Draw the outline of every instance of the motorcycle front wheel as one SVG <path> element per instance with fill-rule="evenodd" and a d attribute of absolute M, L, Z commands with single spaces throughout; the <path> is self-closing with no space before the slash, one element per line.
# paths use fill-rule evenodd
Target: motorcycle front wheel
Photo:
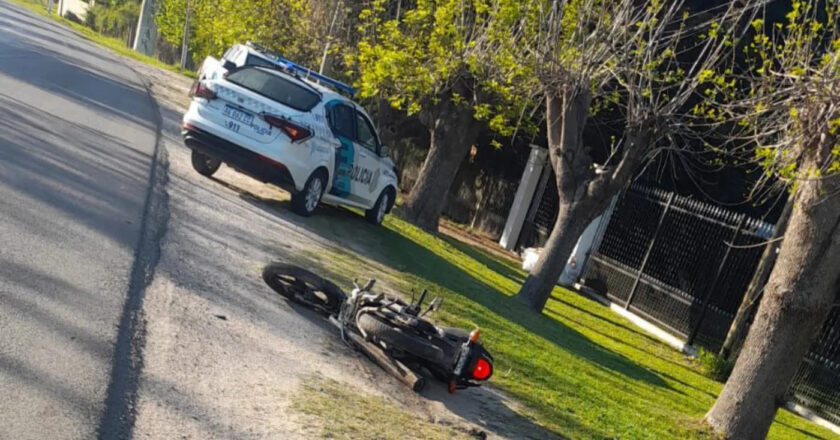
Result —
<path fill-rule="evenodd" d="M 264 282 L 277 293 L 291 300 L 331 314 L 337 314 L 342 303 L 347 297 L 339 287 L 315 274 L 299 267 L 280 262 L 274 262 L 265 266 L 262 274 Z"/>

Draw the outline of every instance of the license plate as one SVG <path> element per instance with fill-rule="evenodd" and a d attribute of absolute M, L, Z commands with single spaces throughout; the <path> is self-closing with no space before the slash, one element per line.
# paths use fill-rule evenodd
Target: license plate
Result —
<path fill-rule="evenodd" d="M 237 109 L 228 105 L 225 105 L 223 112 L 224 115 L 234 120 L 250 126 L 254 120 L 254 116 L 250 114 L 243 111 Z"/>

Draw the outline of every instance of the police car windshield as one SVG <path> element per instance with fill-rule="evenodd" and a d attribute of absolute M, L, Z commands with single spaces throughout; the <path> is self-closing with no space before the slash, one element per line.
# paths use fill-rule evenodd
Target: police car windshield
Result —
<path fill-rule="evenodd" d="M 226 78 L 228 81 L 299 111 L 310 111 L 320 101 L 321 97 L 318 93 L 309 88 L 298 84 L 277 74 L 260 67 L 247 66 L 230 73 Z"/>

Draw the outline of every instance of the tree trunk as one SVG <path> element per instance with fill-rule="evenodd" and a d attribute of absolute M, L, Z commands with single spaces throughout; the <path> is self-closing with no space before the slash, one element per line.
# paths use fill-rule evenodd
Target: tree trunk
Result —
<path fill-rule="evenodd" d="M 745 336 L 749 327 L 749 316 L 761 295 L 776 261 L 777 254 L 781 245 L 780 240 L 784 236 L 792 210 L 793 204 L 792 198 L 788 197 L 781 215 L 776 223 L 771 243 L 767 245 L 745 295 L 729 329 L 724 343 L 719 353 L 725 360 L 736 357 Z"/>
<path fill-rule="evenodd" d="M 430 148 L 417 180 L 400 211 L 401 217 L 421 228 L 430 232 L 437 232 L 439 218 L 444 208 L 450 188 L 462 162 L 472 145 L 476 142 L 481 126 L 473 117 L 471 110 L 460 107 L 450 106 L 447 111 L 441 111 L 434 120 L 430 132 Z"/>
<path fill-rule="evenodd" d="M 793 211 L 777 263 L 770 276 L 755 319 L 734 369 L 717 401 L 706 416 L 706 420 L 716 432 L 732 439 L 744 440 L 765 439 L 778 407 L 786 401 L 789 385 L 803 358 L 828 315 L 840 280 L 840 204 L 837 200 L 824 200 L 824 197 L 835 196 L 840 188 L 837 177 L 799 181 Z M 803 169 L 810 169 L 821 161 L 813 159 Z"/>
<path fill-rule="evenodd" d="M 596 176 L 592 170 L 592 160 L 583 147 L 583 133 L 592 96 L 585 92 L 567 92 L 561 96 L 546 94 L 546 113 L 550 160 L 555 173 L 559 199 L 557 219 L 548 240 L 542 250 L 533 270 L 517 295 L 517 299 L 536 312 L 541 312 L 561 274 L 569 257 L 586 226 L 605 208 L 609 198 L 601 199 L 601 195 L 588 193 L 589 185 Z"/>
<path fill-rule="evenodd" d="M 520 301 L 536 312 L 541 312 L 544 307 L 566 264 L 579 238 L 589 224 L 602 210 L 591 209 L 589 204 L 576 203 L 571 205 L 563 205 L 561 201 L 558 217 L 533 269 L 516 297 Z"/>

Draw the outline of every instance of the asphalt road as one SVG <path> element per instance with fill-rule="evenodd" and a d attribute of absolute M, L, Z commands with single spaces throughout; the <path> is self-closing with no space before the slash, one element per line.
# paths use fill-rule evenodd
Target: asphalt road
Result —
<path fill-rule="evenodd" d="M 0 440 L 95 438 L 103 415 L 114 363 L 113 354 L 139 239 L 156 139 L 158 112 L 137 74 L 113 56 L 58 25 L 0 1 Z"/>

